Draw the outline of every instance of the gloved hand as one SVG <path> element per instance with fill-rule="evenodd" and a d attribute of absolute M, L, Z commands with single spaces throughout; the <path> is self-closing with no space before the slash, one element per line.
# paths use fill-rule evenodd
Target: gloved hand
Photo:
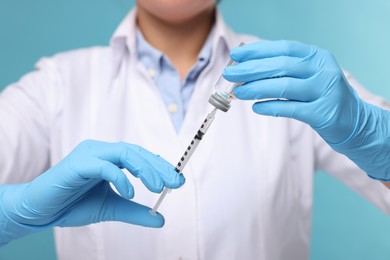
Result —
<path fill-rule="evenodd" d="M 293 118 L 309 124 L 333 149 L 348 156 L 373 178 L 384 180 L 390 180 L 390 152 L 382 153 L 384 145 L 390 144 L 389 124 L 390 120 L 389 112 L 361 100 L 355 91 L 349 84 L 335 59 L 328 51 L 296 42 L 286 41 L 261 41 L 235 48 L 231 52 L 231 58 L 239 64 L 225 68 L 223 75 L 228 81 L 247 83 L 234 89 L 234 94 L 237 98 L 247 100 L 260 100 L 253 105 L 253 110 L 258 114 Z"/>
<path fill-rule="evenodd" d="M 148 213 L 150 208 L 128 200 L 134 197 L 134 189 L 127 178 L 120 168 L 125 168 L 136 177 L 140 178 L 144 185 L 152 192 L 161 192 L 164 187 L 177 188 L 181 186 L 185 180 L 182 174 L 177 174 L 174 167 L 162 158 L 138 146 L 124 143 L 109 143 L 94 141 L 84 141 L 75 148 L 69 155 L 56 165 L 29 183 L 0 186 L 0 245 L 33 232 L 41 230 L 48 227 L 57 226 L 65 227 L 86 225 L 103 221 L 120 221 L 143 226 L 154 227 L 162 227 L 165 219 L 159 214 L 153 216 Z M 114 192 L 110 187 L 109 182 L 113 184 L 121 196 Z"/>

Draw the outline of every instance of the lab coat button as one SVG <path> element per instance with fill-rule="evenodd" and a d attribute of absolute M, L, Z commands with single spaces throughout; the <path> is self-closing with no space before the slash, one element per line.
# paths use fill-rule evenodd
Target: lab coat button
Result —
<path fill-rule="evenodd" d="M 177 112 L 178 108 L 177 104 L 173 103 L 172 103 L 168 105 L 168 110 L 170 113 L 174 113 Z"/>
<path fill-rule="evenodd" d="M 148 69 L 150 70 L 147 70 L 147 74 L 150 78 L 154 78 L 156 75 L 156 71 L 152 69 Z"/>

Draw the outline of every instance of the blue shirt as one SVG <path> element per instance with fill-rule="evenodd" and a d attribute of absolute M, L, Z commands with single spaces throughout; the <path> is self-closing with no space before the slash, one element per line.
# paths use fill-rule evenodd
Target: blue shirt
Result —
<path fill-rule="evenodd" d="M 136 36 L 137 52 L 138 60 L 142 62 L 150 78 L 152 78 L 162 97 L 170 116 L 172 122 L 177 132 L 179 132 L 185 116 L 187 108 L 193 92 L 197 78 L 201 72 L 207 65 L 211 56 L 213 29 L 198 55 L 196 64 L 193 65 L 186 77 L 184 81 L 181 80 L 180 75 L 169 59 L 161 52 L 150 45 L 144 38 L 140 30 L 137 30 Z"/>

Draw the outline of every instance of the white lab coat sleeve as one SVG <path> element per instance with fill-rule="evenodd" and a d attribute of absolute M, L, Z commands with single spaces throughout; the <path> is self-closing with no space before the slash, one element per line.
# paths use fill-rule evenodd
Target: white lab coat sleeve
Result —
<path fill-rule="evenodd" d="M 317 169 L 323 170 L 345 184 L 359 194 L 379 207 L 381 210 L 390 215 L 390 191 L 379 181 L 369 178 L 364 171 L 360 170 L 354 163 L 345 156 L 334 151 L 330 147 L 319 135 L 315 134 L 316 165 Z M 384 98 L 376 96 L 372 94 L 361 86 L 349 73 L 345 73 L 346 76 L 349 82 L 357 91 L 361 98 L 368 102 L 379 106 L 385 109 L 390 109 L 390 105 Z"/>
<path fill-rule="evenodd" d="M 50 122 L 55 114 L 56 109 L 59 105 L 59 95 L 58 91 L 61 81 L 53 61 L 47 59 L 43 59 L 37 63 L 36 70 L 24 76 L 16 83 L 9 85 L 0 95 L 0 183 L 18 183 L 30 181 L 43 172 L 49 167 L 49 148 L 50 142 L 49 138 Z"/>

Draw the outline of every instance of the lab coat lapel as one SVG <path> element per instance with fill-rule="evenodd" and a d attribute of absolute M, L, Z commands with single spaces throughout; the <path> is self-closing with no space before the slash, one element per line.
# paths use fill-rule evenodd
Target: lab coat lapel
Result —
<path fill-rule="evenodd" d="M 137 143 L 154 152 L 161 155 L 171 163 L 175 164 L 180 155 L 181 147 L 179 139 L 160 94 L 155 86 L 153 81 L 148 77 L 145 70 L 140 63 L 132 65 L 137 67 L 136 72 L 133 70 L 129 70 L 129 73 L 135 73 L 134 77 L 129 77 L 131 88 L 132 88 L 130 97 L 131 108 L 131 112 L 136 120 L 134 123 L 139 132 L 137 135 Z M 137 81 L 132 80 L 132 78 L 137 78 Z"/>

